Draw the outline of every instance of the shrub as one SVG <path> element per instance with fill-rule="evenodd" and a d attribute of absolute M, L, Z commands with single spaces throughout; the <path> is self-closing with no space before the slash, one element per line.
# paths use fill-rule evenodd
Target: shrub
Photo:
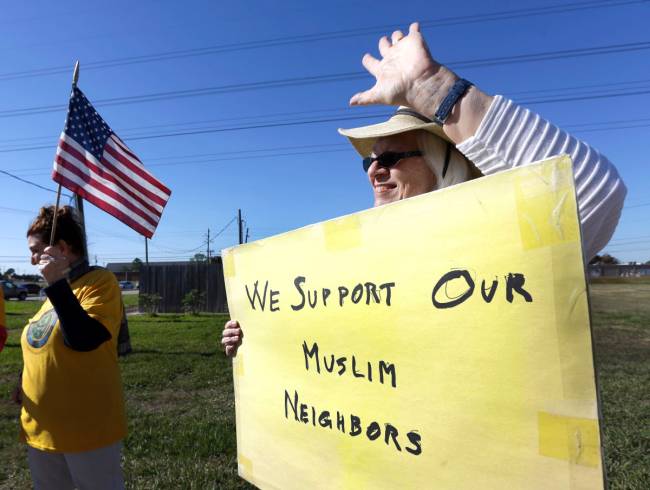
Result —
<path fill-rule="evenodd" d="M 154 293 L 152 294 L 139 294 L 141 308 L 148 314 L 151 316 L 157 316 L 162 298 L 159 294 Z"/>
<path fill-rule="evenodd" d="M 185 294 L 182 300 L 182 306 L 184 311 L 193 315 L 198 315 L 205 301 L 205 293 L 195 289 L 194 289 Z"/>

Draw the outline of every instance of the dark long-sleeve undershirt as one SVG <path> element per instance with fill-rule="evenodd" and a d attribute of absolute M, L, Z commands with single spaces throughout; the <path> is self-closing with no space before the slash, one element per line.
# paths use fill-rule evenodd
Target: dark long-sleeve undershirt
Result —
<path fill-rule="evenodd" d="M 59 318 L 59 323 L 63 336 L 65 345 L 75 351 L 88 352 L 97 348 L 106 341 L 110 340 L 112 336 L 105 326 L 95 319 L 89 316 L 73 293 L 68 282 L 62 279 L 47 287 L 45 291 Z"/>

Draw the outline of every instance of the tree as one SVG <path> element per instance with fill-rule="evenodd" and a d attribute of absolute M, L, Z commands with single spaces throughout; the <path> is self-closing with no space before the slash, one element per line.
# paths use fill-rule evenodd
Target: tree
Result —
<path fill-rule="evenodd" d="M 135 258 L 132 262 L 131 266 L 131 270 L 137 272 L 141 271 L 141 267 L 143 264 L 142 260 L 138 258 Z"/>
<path fill-rule="evenodd" d="M 596 255 L 589 263 L 590 265 L 611 264 L 618 264 L 621 262 L 617 258 L 606 253 L 607 254 L 600 255 Z"/>
<path fill-rule="evenodd" d="M 11 279 L 15 274 L 15 269 L 11 268 L 8 269 L 1 275 L 7 279 Z"/>
<path fill-rule="evenodd" d="M 601 263 L 606 264 L 618 264 L 621 262 L 617 258 L 607 253 L 603 255 L 601 259 Z"/>
<path fill-rule="evenodd" d="M 190 257 L 190 262 L 206 262 L 207 260 L 207 258 L 205 254 L 200 253 L 196 253 L 191 259 Z"/>

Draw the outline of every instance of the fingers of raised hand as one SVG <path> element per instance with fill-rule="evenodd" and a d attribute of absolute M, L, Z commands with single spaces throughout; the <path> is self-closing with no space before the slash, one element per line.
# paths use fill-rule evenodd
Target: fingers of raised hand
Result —
<path fill-rule="evenodd" d="M 378 73 L 379 73 L 380 67 L 381 62 L 376 58 L 370 54 L 366 53 L 362 59 L 362 64 L 373 76 L 377 77 Z"/>
<path fill-rule="evenodd" d="M 414 33 L 419 33 L 420 31 L 420 27 L 419 22 L 414 22 L 410 24 L 409 29 L 409 34 Z"/>
<path fill-rule="evenodd" d="M 381 103 L 377 87 L 377 83 L 372 88 L 366 91 L 355 94 L 350 100 L 349 105 L 361 105 L 374 104 Z"/>
<path fill-rule="evenodd" d="M 391 40 L 393 45 L 397 44 L 403 37 L 404 39 L 404 34 L 399 30 L 397 30 L 392 33 Z"/>
<path fill-rule="evenodd" d="M 378 45 L 379 51 L 382 57 L 384 57 L 388 54 L 389 49 L 392 45 L 391 43 L 386 36 L 382 36 L 379 41 Z"/>

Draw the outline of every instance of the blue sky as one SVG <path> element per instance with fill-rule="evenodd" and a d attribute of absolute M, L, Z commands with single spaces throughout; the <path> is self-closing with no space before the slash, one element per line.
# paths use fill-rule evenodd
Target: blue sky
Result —
<path fill-rule="evenodd" d="M 65 119 L 65 110 L 16 117 L 6 111 L 35 107 L 67 105 L 73 62 L 81 60 L 80 87 L 92 101 L 149 94 L 359 72 L 364 52 L 376 53 L 377 38 L 397 28 L 406 29 L 411 21 L 430 21 L 463 16 L 456 23 L 425 24 L 422 30 L 434 57 L 444 63 L 627 44 L 627 51 L 543 61 L 462 68 L 455 70 L 489 93 L 499 93 L 519 101 L 610 93 L 650 92 L 649 2 L 616 0 L 611 2 L 467 1 L 462 3 L 421 1 L 400 2 L 398 14 L 393 1 L 273 2 L 155 1 L 71 2 L 37 1 L 8 3 L 0 15 L 0 168 L 54 190 L 49 176 L 54 150 Z M 372 195 L 357 155 L 335 129 L 378 121 L 381 117 L 227 131 L 223 128 L 385 114 L 385 107 L 347 108 L 348 97 L 372 84 L 370 77 L 278 87 L 261 85 L 249 90 L 117 105 L 95 104 L 100 114 L 174 193 L 150 246 L 150 260 L 181 260 L 203 250 L 208 227 L 214 237 L 242 208 L 251 241 L 372 206 Z M 615 163 L 630 189 L 619 228 L 606 250 L 623 260 L 650 261 L 650 164 L 650 93 L 528 105 L 532 109 L 596 147 Z M 54 201 L 54 194 L 0 174 L 0 268 L 31 272 L 23 233 L 40 206 Z M 86 211 L 91 262 L 129 261 L 144 256 L 144 240 L 123 224 L 88 204 Z M 194 49 L 165 60 L 95 68 L 92 63 Z M 498 12 L 569 5 L 576 10 L 493 20 L 488 16 Z M 214 251 L 237 243 L 237 228 L 233 222 L 210 245 Z M 129 137 L 195 130 L 212 130 L 204 134 L 134 140 Z M 35 69 L 70 67 L 63 73 L 34 75 Z M 305 40 L 302 36 L 352 30 L 348 33 Z M 210 47 L 210 52 L 196 56 L 196 49 Z"/>

